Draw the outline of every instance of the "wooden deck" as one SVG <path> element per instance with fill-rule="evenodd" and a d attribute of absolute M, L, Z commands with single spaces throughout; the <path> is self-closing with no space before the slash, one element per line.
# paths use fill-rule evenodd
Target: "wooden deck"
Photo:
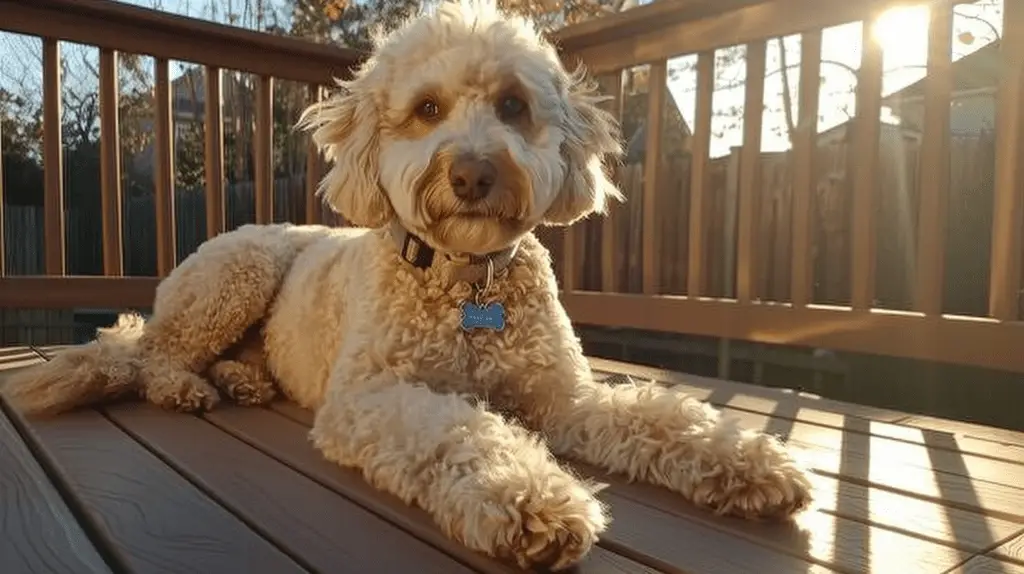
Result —
<path fill-rule="evenodd" d="M 371 488 L 355 472 L 324 462 L 305 437 L 311 414 L 284 403 L 269 409 L 221 408 L 203 417 L 173 414 L 142 404 L 129 404 L 42 420 L 24 420 L 5 407 L 0 416 L 0 572 L 8 574 L 119 572 L 246 572 L 403 573 L 510 572 L 516 570 L 467 551 L 443 537 L 425 514 Z M 748 425 L 784 435 L 813 463 L 820 507 L 803 515 L 796 525 L 750 524 L 693 510 L 666 491 L 600 475 L 611 486 L 601 494 L 612 508 L 613 525 L 577 571 L 588 574 L 636 572 L 785 574 L 838 572 L 1024 574 L 1024 434 L 841 403 L 779 391 L 594 359 L 594 367 L 605 377 L 626 373 L 690 387 L 695 394 L 727 409 Z M 0 370 L 10 370 L 45 360 L 48 349 L 0 349 Z"/>

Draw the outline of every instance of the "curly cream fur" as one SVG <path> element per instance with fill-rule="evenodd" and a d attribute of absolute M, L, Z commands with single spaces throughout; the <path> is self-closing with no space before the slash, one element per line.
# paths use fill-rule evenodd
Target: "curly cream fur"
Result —
<path fill-rule="evenodd" d="M 316 413 L 311 439 L 328 460 L 360 469 L 368 482 L 426 510 L 447 535 L 480 552 L 529 565 L 563 568 L 585 556 L 609 522 L 605 507 L 595 498 L 596 487 L 577 477 L 554 457 L 564 455 L 670 489 L 715 512 L 753 518 L 786 517 L 810 504 L 810 483 L 777 439 L 744 429 L 681 392 L 651 383 L 610 386 L 596 383 L 558 295 L 549 254 L 531 232 L 539 224 L 567 224 L 594 211 L 619 194 L 604 173 L 603 160 L 618 151 L 616 127 L 578 75 L 566 73 L 553 50 L 525 21 L 501 17 L 491 5 L 445 3 L 433 14 L 420 16 L 379 41 L 375 53 L 335 97 L 310 109 L 302 121 L 335 164 L 320 188 L 324 198 L 346 217 L 374 229 L 330 229 L 318 226 L 246 226 L 206 242 L 162 282 L 150 322 L 130 317 L 97 339 L 15 379 L 6 391 L 12 402 L 29 412 L 57 412 L 132 391 L 169 408 L 195 411 L 214 407 L 221 392 L 243 404 L 259 404 L 272 398 L 271 378 L 285 396 Z M 515 258 L 482 297 L 506 308 L 507 326 L 503 331 L 462 331 L 458 305 L 475 296 L 473 285 L 449 281 L 454 263 L 441 256 L 426 270 L 411 266 L 400 257 L 385 225 L 395 219 L 439 250 L 481 253 L 519 243 Z M 504 171 L 483 207 L 456 202 L 437 171 L 455 149 L 494 157 Z M 527 93 L 530 117 L 518 123 L 500 121 L 494 110 L 495 89 L 511 80 Z M 422 89 L 445 90 L 449 114 L 434 124 L 403 128 Z"/>

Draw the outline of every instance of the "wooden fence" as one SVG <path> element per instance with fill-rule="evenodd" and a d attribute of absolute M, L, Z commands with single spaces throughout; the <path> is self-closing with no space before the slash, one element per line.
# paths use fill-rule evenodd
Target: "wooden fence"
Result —
<path fill-rule="evenodd" d="M 5 210 L 5 242 L 8 275 L 38 275 L 44 273 L 44 239 L 43 226 L 44 212 L 42 206 L 8 206 Z M 122 213 L 125 250 L 123 263 L 126 276 L 152 276 L 156 274 L 155 244 L 156 246 L 154 195 L 145 195 L 126 199 Z M 67 266 L 70 272 L 79 275 L 103 275 L 103 268 L 101 228 L 94 223 L 101 218 L 99 205 L 82 208 L 72 208 L 65 211 L 67 251 Z M 206 203 L 203 188 L 175 190 L 175 212 L 176 260 L 181 261 L 196 249 L 206 238 Z M 273 187 L 274 221 L 281 222 L 302 220 L 306 207 L 305 173 L 276 180 Z M 225 185 L 225 206 L 226 230 L 255 221 L 254 185 L 251 181 Z M 330 220 L 330 214 L 323 214 L 324 218 Z"/>

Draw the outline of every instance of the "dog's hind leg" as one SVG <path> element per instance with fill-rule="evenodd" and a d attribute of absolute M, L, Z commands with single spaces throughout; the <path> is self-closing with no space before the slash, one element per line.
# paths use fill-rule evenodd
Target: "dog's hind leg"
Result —
<path fill-rule="evenodd" d="M 285 225 L 263 226 L 247 225 L 209 240 L 175 269 L 158 287 L 152 316 L 140 341 L 141 351 L 140 371 L 143 395 L 151 402 L 174 410 L 191 411 L 209 409 L 218 401 L 217 389 L 202 376 L 218 357 L 241 339 L 248 329 L 264 318 L 275 295 L 298 252 L 312 241 L 329 233 L 329 228 Z"/>

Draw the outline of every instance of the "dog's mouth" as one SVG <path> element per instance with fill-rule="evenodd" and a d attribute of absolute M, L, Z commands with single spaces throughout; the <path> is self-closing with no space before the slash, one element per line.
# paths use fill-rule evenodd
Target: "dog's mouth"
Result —
<path fill-rule="evenodd" d="M 427 206 L 432 220 L 439 222 L 447 220 L 467 222 L 513 224 L 519 222 L 525 218 L 524 208 L 514 201 L 502 201 L 497 198 L 473 202 L 469 202 L 449 197 L 448 201 L 435 202 L 431 205 Z M 507 199 L 512 199 L 510 195 Z"/>

